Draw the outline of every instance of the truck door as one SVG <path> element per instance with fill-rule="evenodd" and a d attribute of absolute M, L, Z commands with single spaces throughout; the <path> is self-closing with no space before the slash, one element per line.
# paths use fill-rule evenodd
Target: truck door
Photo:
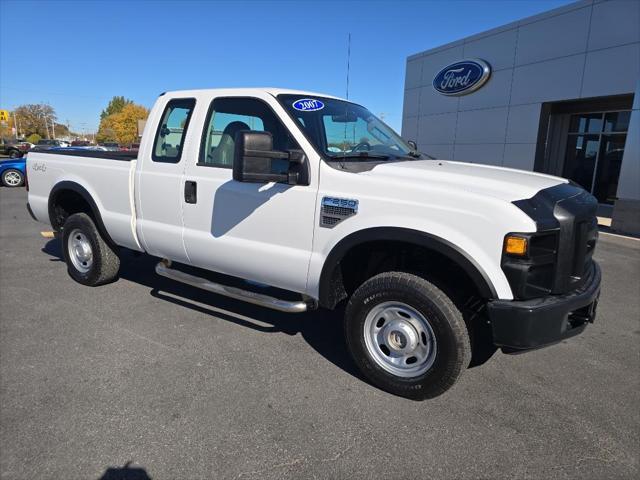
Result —
<path fill-rule="evenodd" d="M 157 123 L 156 131 L 147 133 L 153 136 L 153 144 L 147 144 L 141 153 L 142 168 L 138 170 L 136 189 L 136 198 L 138 230 L 146 251 L 153 255 L 181 262 L 189 262 L 182 239 L 182 212 L 184 164 L 196 155 L 197 144 L 188 149 L 188 134 L 189 124 L 196 103 L 194 98 L 169 99 Z"/>
<path fill-rule="evenodd" d="M 298 292 L 304 292 L 311 253 L 317 183 L 317 178 L 312 180 L 309 186 L 268 183 L 262 184 L 233 181 L 232 172 L 235 133 L 242 130 L 269 131 L 273 136 L 274 149 L 281 150 L 300 149 L 299 145 L 273 109 L 279 107 L 274 98 L 265 93 L 264 98 L 246 97 L 218 97 L 212 101 L 205 120 L 198 161 L 189 160 L 185 166 L 184 241 L 191 263 L 200 267 Z M 289 165 L 287 160 L 283 160 L 273 169 L 286 171 Z"/>

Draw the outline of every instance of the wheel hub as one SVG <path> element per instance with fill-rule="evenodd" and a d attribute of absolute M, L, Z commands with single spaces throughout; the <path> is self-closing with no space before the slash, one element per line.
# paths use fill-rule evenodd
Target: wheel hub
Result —
<path fill-rule="evenodd" d="M 437 351 L 436 339 L 431 326 L 426 317 L 417 310 L 407 304 L 400 302 L 385 302 L 372 308 L 365 319 L 364 330 L 365 343 L 368 351 L 376 364 L 385 370 L 395 375 L 406 378 L 414 377 L 424 374 L 434 363 Z"/>
<path fill-rule="evenodd" d="M 11 171 L 11 172 L 6 173 L 4 178 L 5 178 L 6 183 L 12 186 L 16 186 L 20 184 L 21 179 L 20 175 L 15 172 Z"/>
<path fill-rule="evenodd" d="M 401 352 L 411 352 L 417 347 L 418 339 L 418 335 L 415 329 L 407 322 L 403 320 L 399 320 L 397 321 L 389 322 L 389 324 L 385 329 L 383 336 L 386 340 L 387 345 L 392 351 Z"/>
<path fill-rule="evenodd" d="M 78 229 L 74 229 L 70 234 L 68 238 L 68 246 L 69 258 L 76 269 L 82 273 L 86 273 L 91 269 L 93 262 L 93 256 L 91 243 L 86 235 Z"/>

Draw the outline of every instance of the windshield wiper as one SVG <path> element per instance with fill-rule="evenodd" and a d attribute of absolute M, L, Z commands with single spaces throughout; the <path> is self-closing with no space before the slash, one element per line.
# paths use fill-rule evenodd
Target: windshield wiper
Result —
<path fill-rule="evenodd" d="M 435 160 L 436 158 L 428 154 L 416 151 L 410 151 L 405 155 L 398 158 L 405 158 L 413 160 L 422 159 L 424 159 Z"/>
<path fill-rule="evenodd" d="M 388 155 L 380 154 L 365 152 L 359 152 L 357 153 L 351 153 L 339 155 L 338 154 L 330 156 L 332 160 L 339 161 L 343 159 L 366 159 L 364 160 L 371 159 L 378 159 L 387 160 L 391 157 Z"/>

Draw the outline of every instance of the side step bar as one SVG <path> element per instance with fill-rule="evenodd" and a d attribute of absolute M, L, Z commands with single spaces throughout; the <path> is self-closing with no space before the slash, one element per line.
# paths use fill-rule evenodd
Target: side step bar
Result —
<path fill-rule="evenodd" d="M 303 300 L 289 301 L 275 298 L 270 296 L 225 285 L 213 282 L 209 280 L 186 273 L 171 268 L 171 262 L 167 260 L 162 260 L 156 265 L 155 269 L 156 273 L 167 278 L 199 288 L 214 293 L 246 302 L 279 311 L 289 313 L 302 313 L 314 305 L 312 300 L 307 301 Z"/>

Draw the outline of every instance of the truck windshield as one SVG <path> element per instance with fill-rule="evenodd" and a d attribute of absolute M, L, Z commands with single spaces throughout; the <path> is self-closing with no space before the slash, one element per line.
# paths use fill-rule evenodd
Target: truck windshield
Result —
<path fill-rule="evenodd" d="M 364 107 L 350 102 L 323 97 L 303 97 L 299 95 L 282 94 L 278 96 L 279 101 L 292 117 L 296 119 L 300 127 L 318 150 L 331 159 L 351 161 L 379 159 L 420 157 L 401 137 Z"/>

